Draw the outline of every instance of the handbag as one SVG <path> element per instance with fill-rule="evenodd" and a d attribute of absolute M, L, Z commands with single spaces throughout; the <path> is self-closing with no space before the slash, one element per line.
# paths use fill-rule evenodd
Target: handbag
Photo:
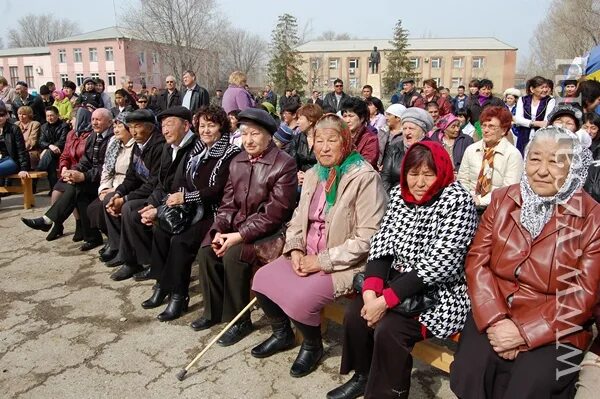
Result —
<path fill-rule="evenodd" d="M 157 209 L 157 223 L 160 228 L 167 233 L 174 235 L 180 234 L 193 224 L 202 219 L 204 212 L 203 206 L 193 203 L 186 203 L 170 207 L 163 203 Z"/>
<path fill-rule="evenodd" d="M 257 264 L 264 265 L 274 261 L 282 255 L 285 242 L 285 229 L 281 229 L 274 234 L 270 236 L 257 240 L 253 243 Z"/>
<path fill-rule="evenodd" d="M 434 285 L 427 285 L 422 291 L 412 296 L 402 299 L 400 303 L 389 310 L 393 311 L 407 317 L 414 317 L 419 315 L 425 311 L 434 307 L 439 302 L 438 288 Z M 365 277 L 364 272 L 358 272 L 353 279 L 353 288 L 361 295 Z M 406 273 L 396 271 L 395 269 L 390 268 L 390 271 L 388 275 L 387 283 L 397 278 L 402 278 L 400 277 Z M 390 274 L 397 274 L 391 278 Z"/>

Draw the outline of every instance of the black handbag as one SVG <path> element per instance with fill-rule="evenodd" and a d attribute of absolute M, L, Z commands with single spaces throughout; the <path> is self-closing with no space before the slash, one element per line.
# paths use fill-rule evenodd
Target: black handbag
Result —
<path fill-rule="evenodd" d="M 170 207 L 165 204 L 160 205 L 157 209 L 157 223 L 159 227 L 166 232 L 173 235 L 177 235 L 184 231 L 194 223 L 200 220 L 203 216 L 203 207 L 193 203 L 186 203 Z"/>
<path fill-rule="evenodd" d="M 399 304 L 389 310 L 398 313 L 407 317 L 414 317 L 419 315 L 425 311 L 434 307 L 439 302 L 438 290 L 435 285 L 427 285 L 421 292 L 409 297 L 403 298 Z M 358 272 L 353 279 L 353 287 L 357 293 L 362 294 L 362 289 L 365 278 L 364 272 Z M 387 285 L 394 279 L 399 278 L 406 273 L 397 272 L 395 269 L 390 268 L 390 271 L 388 275 Z"/>

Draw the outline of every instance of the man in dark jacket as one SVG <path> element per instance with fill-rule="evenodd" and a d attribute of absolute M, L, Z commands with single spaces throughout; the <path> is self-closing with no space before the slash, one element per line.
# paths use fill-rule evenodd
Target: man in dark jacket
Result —
<path fill-rule="evenodd" d="M 127 114 L 126 122 L 136 143 L 133 149 L 128 169 L 124 181 L 115 190 L 104 197 L 102 208 L 107 230 L 108 241 L 101 254 L 101 260 L 107 262 L 107 266 L 116 266 L 122 261 L 118 255 L 122 240 L 122 220 L 123 206 L 127 203 L 127 212 L 135 212 L 143 207 L 147 197 L 151 194 L 156 184 L 165 140 L 155 123 L 155 118 L 151 111 L 140 109 Z M 122 244 L 127 245 L 128 241 Z"/>
<path fill-rule="evenodd" d="M 174 106 L 158 115 L 166 143 L 163 147 L 158 175 L 151 193 L 144 199 L 130 200 L 128 196 L 122 211 L 121 232 L 121 238 L 119 248 L 119 257 L 123 264 L 120 268 L 111 275 L 111 279 L 118 281 L 127 279 L 139 273 L 135 279 L 139 281 L 147 279 L 150 270 L 149 266 L 144 269 L 143 265 L 149 265 L 152 246 L 152 228 L 144 223 L 144 213 L 149 212 L 154 212 L 170 192 L 172 183 L 179 164 L 194 147 L 198 137 L 191 130 L 192 113 L 183 106 Z M 144 203 L 148 204 L 140 209 L 139 205 Z M 120 191 L 120 186 L 116 191 Z"/>
<path fill-rule="evenodd" d="M 270 103 L 275 107 L 277 107 L 277 95 L 272 89 L 270 85 L 265 86 L 265 95 L 264 100 Z"/>
<path fill-rule="evenodd" d="M 45 119 L 45 110 L 43 102 L 41 96 L 33 96 L 28 93 L 28 87 L 27 83 L 23 81 L 18 81 L 15 87 L 15 91 L 17 95 L 13 103 L 13 111 L 15 118 L 18 113 L 18 108 L 22 106 L 30 106 L 33 111 L 34 120 L 43 123 Z"/>
<path fill-rule="evenodd" d="M 176 82 L 174 76 L 168 75 L 165 81 L 166 89 L 160 93 L 156 96 L 154 112 L 155 111 L 158 113 L 162 112 L 174 106 L 181 105 L 181 101 L 182 101 L 180 93 L 175 86 Z"/>
<path fill-rule="evenodd" d="M 343 90 L 343 81 L 340 79 L 336 79 L 334 82 L 334 91 L 327 94 L 323 101 L 323 107 L 325 112 L 329 111 L 336 112 L 340 112 L 343 101 L 349 97 Z"/>
<path fill-rule="evenodd" d="M 285 95 L 280 98 L 279 105 L 279 114 L 283 113 L 284 109 L 291 106 L 300 106 L 299 99 L 293 95 L 293 90 L 288 88 L 285 91 Z"/>
<path fill-rule="evenodd" d="M 415 82 L 413 78 L 409 78 L 402 81 L 402 90 L 396 99 L 392 99 L 392 103 L 397 103 L 403 105 L 407 108 L 414 107 L 415 103 L 421 96 L 417 91 L 415 87 Z"/>
<path fill-rule="evenodd" d="M 183 75 L 183 80 L 184 86 L 181 91 L 181 105 L 190 110 L 193 116 L 201 106 L 208 106 L 210 102 L 209 94 L 207 90 L 196 83 L 196 76 L 194 72 L 190 70 L 186 70 Z"/>
<path fill-rule="evenodd" d="M 20 219 L 29 227 L 39 230 L 48 231 L 54 222 L 55 227 L 61 230 L 58 235 L 62 234 L 62 225 L 74 209 L 78 210 L 84 242 L 80 249 L 85 252 L 102 244 L 102 237 L 100 231 L 96 228 L 91 229 L 89 219 L 87 215 L 87 207 L 98 195 L 97 191 L 100 181 L 102 168 L 108 143 L 113 134 L 112 125 L 112 114 L 106 108 L 99 108 L 92 113 L 92 134 L 88 137 L 84 154 L 78 164 L 71 170 L 66 170 L 61 173 L 62 179 L 68 183 L 65 191 L 58 201 L 53 204 L 43 217 L 32 219 Z"/>
<path fill-rule="evenodd" d="M 69 126 L 59 118 L 59 112 L 56 107 L 51 106 L 46 109 L 46 123 L 41 126 L 41 131 L 39 145 L 42 152 L 40 158 L 37 168 L 38 170 L 47 172 L 51 192 L 58 179 L 56 171 L 60 155 L 64 148 L 67 135 L 69 131 Z"/>

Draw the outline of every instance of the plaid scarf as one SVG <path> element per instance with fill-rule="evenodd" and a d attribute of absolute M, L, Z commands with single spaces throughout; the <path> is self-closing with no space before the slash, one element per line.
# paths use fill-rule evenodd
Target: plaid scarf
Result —
<path fill-rule="evenodd" d="M 493 147 L 484 147 L 484 156 L 482 162 L 481 169 L 477 180 L 477 184 L 474 192 L 482 197 L 486 195 L 491 192 L 492 184 L 492 179 L 494 167 L 494 162 L 495 146 Z"/>

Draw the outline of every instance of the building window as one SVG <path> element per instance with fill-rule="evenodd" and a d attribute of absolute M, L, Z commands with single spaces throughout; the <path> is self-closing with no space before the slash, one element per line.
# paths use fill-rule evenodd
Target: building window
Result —
<path fill-rule="evenodd" d="M 99 77 L 99 73 L 91 73 L 90 77 L 93 79 L 98 79 Z"/>
<path fill-rule="evenodd" d="M 357 69 L 359 64 L 359 60 L 357 59 L 350 59 L 349 62 L 349 68 L 356 69 Z"/>
<path fill-rule="evenodd" d="M 437 77 L 438 78 L 431 78 L 436 82 L 436 86 L 438 87 L 441 87 L 442 85 L 441 78 Z"/>
<path fill-rule="evenodd" d="M 337 77 L 333 77 L 329 79 L 329 84 L 330 86 L 334 86 L 334 84 L 335 80 L 339 79 Z"/>
<path fill-rule="evenodd" d="M 65 63 L 67 62 L 67 58 L 66 51 L 65 49 L 59 49 L 58 51 L 58 55 L 59 63 Z"/>
<path fill-rule="evenodd" d="M 358 89 L 360 86 L 359 82 L 359 78 L 350 78 L 349 80 L 349 84 L 351 89 Z"/>
<path fill-rule="evenodd" d="M 25 80 L 28 85 L 28 87 L 34 87 L 34 83 L 33 66 L 25 66 L 24 68 L 25 76 Z"/>
<path fill-rule="evenodd" d="M 98 61 L 98 57 L 97 48 L 90 48 L 89 51 L 89 58 L 90 62 L 96 62 Z"/>
<path fill-rule="evenodd" d="M 77 86 L 81 86 L 83 85 L 84 77 L 83 73 L 77 73 L 76 76 L 76 84 Z"/>
<path fill-rule="evenodd" d="M 440 57 L 432 57 L 431 60 L 431 68 L 434 69 L 440 69 L 442 66 L 442 58 Z"/>
<path fill-rule="evenodd" d="M 453 78 L 452 79 L 452 86 L 450 86 L 456 88 L 461 85 L 462 85 L 462 78 L 460 77 L 455 77 Z"/>
<path fill-rule="evenodd" d="M 330 59 L 329 62 L 329 69 L 338 69 L 338 59 Z"/>
<path fill-rule="evenodd" d="M 62 74 L 60 75 L 61 83 L 64 84 L 67 80 L 68 82 L 69 78 L 68 74 Z"/>
<path fill-rule="evenodd" d="M 312 71 L 313 70 L 319 70 L 321 66 L 321 59 L 317 58 L 311 58 L 310 63 Z"/>
<path fill-rule="evenodd" d="M 413 57 L 409 59 L 410 64 L 410 68 L 414 70 L 419 68 L 420 66 L 420 58 L 416 57 Z"/>
<path fill-rule="evenodd" d="M 105 55 L 106 61 L 112 61 L 114 60 L 113 47 L 105 47 Z"/>
<path fill-rule="evenodd" d="M 73 50 L 74 58 L 74 62 L 82 62 L 82 52 L 81 48 L 76 48 Z"/>
<path fill-rule="evenodd" d="M 16 86 L 16 84 L 19 80 L 18 75 L 18 67 L 16 66 L 11 66 L 10 68 L 9 66 L 10 76 L 11 86 Z"/>
<path fill-rule="evenodd" d="M 454 57 L 452 61 L 453 63 L 453 68 L 456 69 L 462 69 L 463 67 L 463 58 L 461 57 Z"/>
<path fill-rule="evenodd" d="M 4 69 L 1 65 L 0 68 L 0 76 L 4 76 Z"/>
<path fill-rule="evenodd" d="M 159 63 L 159 56 L 157 52 L 153 52 L 152 55 L 153 64 L 155 65 Z"/>
<path fill-rule="evenodd" d="M 110 86 L 116 86 L 116 76 L 114 72 L 109 72 L 107 75 L 107 81 L 108 79 L 107 85 Z"/>
<path fill-rule="evenodd" d="M 484 67 L 484 57 L 475 57 L 473 58 L 472 67 L 475 69 L 479 69 Z"/>
<path fill-rule="evenodd" d="M 139 53 L 138 57 L 139 61 L 139 65 L 141 65 L 145 64 L 145 52 L 143 51 Z"/>

